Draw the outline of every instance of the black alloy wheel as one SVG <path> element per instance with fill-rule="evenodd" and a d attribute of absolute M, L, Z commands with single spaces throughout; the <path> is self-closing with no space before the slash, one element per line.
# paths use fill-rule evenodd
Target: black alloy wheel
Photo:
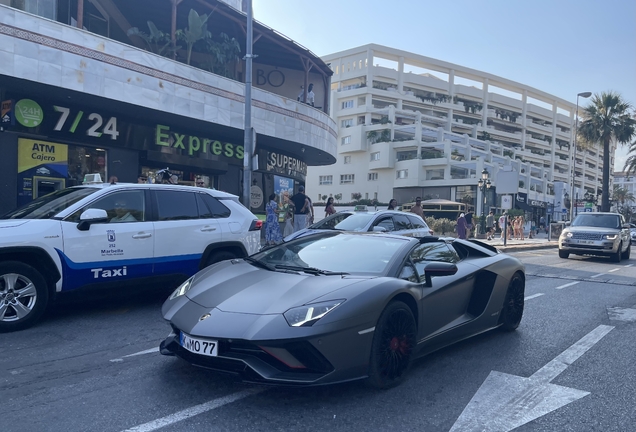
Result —
<path fill-rule="evenodd" d="M 514 331 L 519 325 L 523 315 L 524 308 L 525 286 L 525 279 L 517 272 L 510 281 L 501 313 L 500 321 L 502 330 L 507 331 Z"/>
<path fill-rule="evenodd" d="M 49 297 L 49 291 L 45 280 L 41 273 L 31 266 L 17 261 L 0 262 L 0 332 L 6 332 L 20 330 L 30 327 L 39 319 L 46 309 Z"/>
<path fill-rule="evenodd" d="M 569 256 L 569 252 L 564 251 L 560 250 L 558 252 L 560 258 L 567 259 Z"/>
<path fill-rule="evenodd" d="M 390 303 L 382 313 L 376 326 L 371 351 L 370 363 L 369 382 L 375 388 L 390 388 L 400 384 L 410 367 L 413 352 L 417 344 L 416 335 L 417 331 L 415 319 L 411 310 L 404 302 L 396 301 Z"/>

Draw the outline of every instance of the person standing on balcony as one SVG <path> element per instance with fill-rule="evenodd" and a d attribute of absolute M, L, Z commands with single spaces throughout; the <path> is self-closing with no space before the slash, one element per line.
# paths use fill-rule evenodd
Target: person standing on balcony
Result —
<path fill-rule="evenodd" d="M 307 98 L 306 103 L 312 106 L 313 107 L 314 105 L 315 95 L 313 91 L 313 83 L 310 83 L 308 87 Z"/>

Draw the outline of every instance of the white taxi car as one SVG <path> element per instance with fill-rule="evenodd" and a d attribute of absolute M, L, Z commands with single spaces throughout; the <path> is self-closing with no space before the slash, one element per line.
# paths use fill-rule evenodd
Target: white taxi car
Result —
<path fill-rule="evenodd" d="M 109 288 L 126 284 L 158 283 L 163 285 L 184 280 L 206 266 L 224 260 L 251 255 L 259 250 L 262 222 L 240 203 L 235 195 L 213 190 L 188 186 L 157 184 L 104 184 L 100 183 L 67 188 L 42 197 L 0 218 L 0 332 L 23 329 L 36 323 L 56 293 L 83 288 Z"/>

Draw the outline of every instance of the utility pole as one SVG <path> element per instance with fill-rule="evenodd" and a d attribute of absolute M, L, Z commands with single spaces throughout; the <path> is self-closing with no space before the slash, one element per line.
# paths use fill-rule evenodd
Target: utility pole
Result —
<path fill-rule="evenodd" d="M 251 190 L 253 149 L 254 145 L 253 140 L 253 133 L 251 123 L 251 112 L 252 98 L 251 94 L 252 88 L 252 67 L 253 27 L 252 0 L 247 0 L 247 20 L 246 43 L 246 53 L 245 57 L 246 62 L 245 77 L 245 99 L 244 132 L 244 149 L 243 192 L 243 203 L 248 210 L 251 210 Z"/>

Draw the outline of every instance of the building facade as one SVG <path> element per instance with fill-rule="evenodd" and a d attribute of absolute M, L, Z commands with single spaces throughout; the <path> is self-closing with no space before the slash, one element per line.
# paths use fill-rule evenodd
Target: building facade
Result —
<path fill-rule="evenodd" d="M 558 220 L 569 217 L 565 193 L 571 190 L 572 180 L 577 190 L 598 195 L 602 180 L 602 148 L 579 149 L 573 160 L 575 104 L 529 86 L 487 73 L 392 48 L 371 44 L 322 57 L 333 69 L 331 114 L 339 126 L 337 164 L 321 167 L 310 167 L 308 177 L 308 191 L 314 199 L 340 194 L 346 203 L 356 196 L 385 203 L 395 197 L 400 204 L 414 201 L 414 197 L 447 199 L 472 203 L 481 215 L 483 199 L 476 186 L 485 168 L 494 185 L 504 165 L 519 173 L 514 206 L 526 211 L 531 218 L 546 216 Z M 495 186 L 486 193 L 486 208 L 501 208 Z M 613 165 L 615 145 L 610 159 Z"/>
<path fill-rule="evenodd" d="M 190 56 L 186 46 L 179 46 L 178 30 L 188 26 L 188 11 L 196 9 L 199 14 L 210 13 L 210 29 L 222 32 L 244 50 L 245 13 L 219 1 L 99 0 L 0 0 L 0 99 L 2 106 L 0 141 L 4 156 L 0 160 L 0 215 L 56 189 L 81 184 L 87 174 L 99 173 L 104 181 L 113 177 L 124 182 L 137 182 L 140 176 L 153 183 L 157 172 L 168 167 L 181 184 L 199 184 L 242 195 L 245 92 L 243 54 L 237 52 L 235 60 L 220 65 L 196 44 Z M 322 60 L 303 47 L 256 21 L 254 25 L 254 53 L 263 56 L 253 64 L 252 123 L 256 139 L 251 210 L 262 213 L 268 194 L 291 195 L 305 182 L 308 165 L 330 164 L 336 160 L 336 124 L 327 114 L 331 71 Z M 145 30 L 149 19 L 165 33 L 167 40 L 149 42 L 131 30 L 135 26 Z M 314 83 L 314 104 L 301 103 L 299 92 L 305 83 Z M 170 55 L 159 50 L 175 45 Z"/>

